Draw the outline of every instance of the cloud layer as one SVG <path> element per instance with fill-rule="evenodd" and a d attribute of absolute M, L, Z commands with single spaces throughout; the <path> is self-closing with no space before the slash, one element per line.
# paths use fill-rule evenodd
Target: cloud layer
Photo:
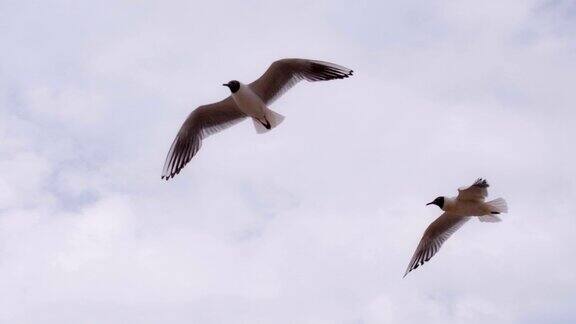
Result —
<path fill-rule="evenodd" d="M 572 322 L 576 317 L 575 233 L 576 157 L 573 148 L 576 93 L 575 22 L 576 7 L 569 1 L 452 2 L 300 1 L 274 3 L 257 0 L 245 2 L 133 2 L 103 1 L 91 4 L 62 1 L 35 2 L 5 1 L 0 4 L 0 313 L 1 323 L 415 323 L 519 323 Z M 247 82 L 259 76 L 272 61 L 285 57 L 303 57 L 331 61 L 355 69 L 355 77 L 341 81 L 298 85 L 272 106 L 287 117 L 283 125 L 265 136 L 256 135 L 248 121 L 206 140 L 197 157 L 172 182 L 159 181 L 163 160 L 176 131 L 191 109 L 228 95 L 220 84 L 234 78 Z M 500 224 L 469 223 L 451 238 L 433 260 L 402 280 L 405 267 L 426 226 L 440 213 L 423 205 L 438 195 L 450 195 L 479 176 L 491 181 L 491 197 L 506 197 L 511 211 Z"/>

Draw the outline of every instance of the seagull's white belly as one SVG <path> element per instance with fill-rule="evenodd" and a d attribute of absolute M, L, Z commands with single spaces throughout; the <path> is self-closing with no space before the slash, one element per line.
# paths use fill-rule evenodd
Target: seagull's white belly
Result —
<path fill-rule="evenodd" d="M 250 88 L 242 84 L 237 92 L 232 94 L 232 97 L 235 102 L 240 110 L 249 116 L 258 119 L 265 119 L 265 114 L 266 106 L 259 96 L 254 93 Z"/>

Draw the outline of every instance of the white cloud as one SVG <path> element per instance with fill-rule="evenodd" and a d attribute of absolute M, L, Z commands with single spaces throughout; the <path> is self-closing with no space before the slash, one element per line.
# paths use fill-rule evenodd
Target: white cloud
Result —
<path fill-rule="evenodd" d="M 572 8 L 567 2 L 422 2 L 333 1 L 268 3 L 259 1 L 206 3 L 177 1 L 158 3 L 104 2 L 92 5 L 54 1 L 47 3 L 4 2 L 0 7 L 0 217 L 0 322 L 17 323 L 229 323 L 431 323 L 573 322 L 576 279 L 573 273 L 576 157 L 570 144 L 573 137 L 575 73 Z M 273 106 L 287 117 L 282 126 L 265 136 L 256 135 L 248 121 L 206 140 L 199 154 L 174 181 L 160 182 L 161 165 L 175 132 L 191 108 L 227 95 L 220 83 L 231 79 L 250 80 L 258 76 L 272 60 L 283 57 L 309 57 L 337 62 L 355 69 L 355 77 L 339 82 L 299 85 Z M 482 176 L 492 182 L 491 196 L 507 198 L 511 211 L 500 224 L 469 223 L 451 238 L 432 261 L 402 280 L 403 271 L 424 229 L 439 212 L 423 205 L 437 195 L 455 193 L 455 188 Z"/>

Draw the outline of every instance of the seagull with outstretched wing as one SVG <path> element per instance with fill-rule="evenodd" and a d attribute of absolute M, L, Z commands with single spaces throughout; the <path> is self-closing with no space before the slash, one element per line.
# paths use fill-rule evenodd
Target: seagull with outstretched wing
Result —
<path fill-rule="evenodd" d="M 302 80 L 313 82 L 347 78 L 352 75 L 353 71 L 342 66 L 327 62 L 303 59 L 283 59 L 274 62 L 260 78 L 247 85 L 235 80 L 222 84 L 230 89 L 232 95 L 219 102 L 201 106 L 191 112 L 181 127 L 167 155 L 162 174 L 162 178 L 167 180 L 178 174 L 187 163 L 193 158 L 200 148 L 202 140 L 208 136 L 227 128 L 251 116 L 257 133 L 263 133 L 277 126 L 283 121 L 284 117 L 268 108 L 270 104 L 297 83 Z"/>
<path fill-rule="evenodd" d="M 477 216 L 481 222 L 498 222 L 502 220 L 496 215 L 508 212 L 507 203 L 502 197 L 485 203 L 485 199 L 488 195 L 487 189 L 489 185 L 485 179 L 477 179 L 471 186 L 458 189 L 458 196 L 450 198 L 441 196 L 426 205 L 437 205 L 445 212 L 427 227 L 408 266 L 404 276 L 428 261 L 435 255 L 446 240 L 472 217 Z"/>

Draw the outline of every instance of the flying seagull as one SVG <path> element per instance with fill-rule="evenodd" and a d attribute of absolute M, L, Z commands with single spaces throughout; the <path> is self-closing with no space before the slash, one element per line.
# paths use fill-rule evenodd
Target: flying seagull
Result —
<path fill-rule="evenodd" d="M 496 215 L 508 212 L 507 203 L 503 198 L 498 198 L 492 201 L 484 202 L 488 194 L 487 189 L 489 185 L 486 180 L 479 178 L 471 186 L 459 188 L 458 196 L 450 198 L 441 196 L 426 205 L 436 205 L 442 209 L 444 213 L 429 225 L 420 241 L 404 275 L 404 277 L 410 272 L 431 259 L 438 251 L 444 242 L 473 216 L 477 216 L 481 222 L 499 222 L 502 220 Z"/>
<path fill-rule="evenodd" d="M 169 151 L 163 168 L 162 179 L 168 180 L 180 172 L 199 150 L 203 139 L 235 124 L 248 117 L 252 118 L 257 133 L 263 133 L 275 127 L 281 123 L 285 117 L 267 108 L 279 97 L 297 83 L 302 80 L 313 82 L 347 78 L 352 75 L 353 71 L 342 66 L 327 62 L 303 59 L 283 59 L 274 62 L 260 78 L 247 85 L 235 80 L 222 84 L 230 89 L 232 95 L 219 102 L 201 106 L 192 111 L 182 125 Z"/>

